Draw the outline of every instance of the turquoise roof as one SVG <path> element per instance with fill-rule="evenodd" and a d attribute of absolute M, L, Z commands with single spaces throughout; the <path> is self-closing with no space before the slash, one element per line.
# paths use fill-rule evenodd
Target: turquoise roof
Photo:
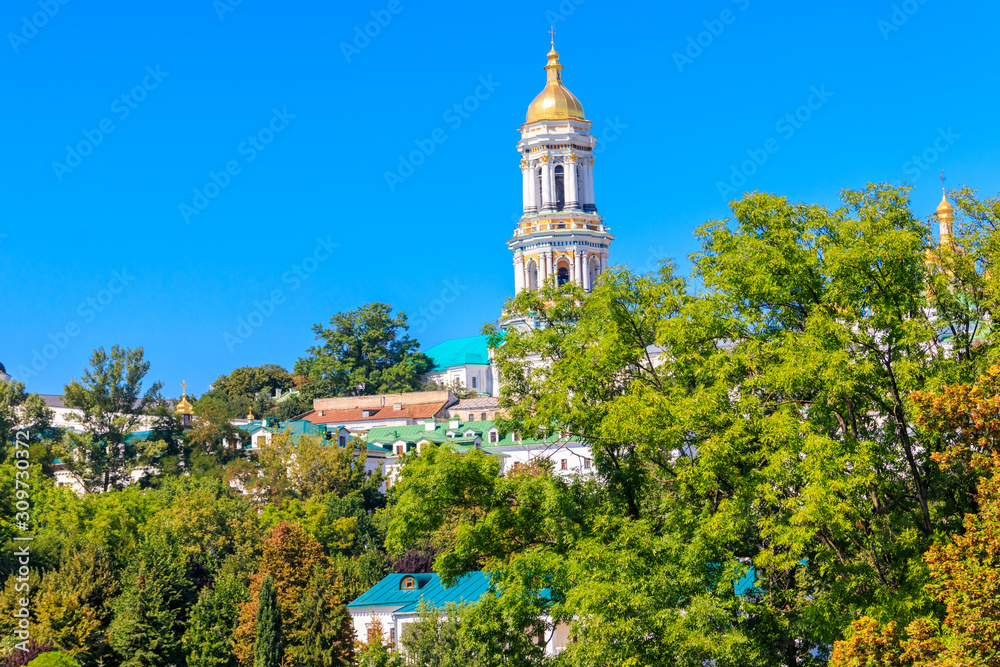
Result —
<path fill-rule="evenodd" d="M 557 432 L 545 438 L 531 438 L 525 437 L 520 441 L 515 441 L 510 433 L 498 432 L 498 442 L 490 443 L 488 432 L 496 426 L 492 420 L 464 422 L 459 422 L 458 428 L 450 428 L 450 419 L 442 423 L 436 424 L 434 430 L 426 431 L 424 424 L 371 428 L 367 435 L 367 441 L 385 446 L 401 440 L 412 444 L 421 441 L 440 443 L 450 442 L 455 443 L 468 442 L 472 440 L 463 434 L 470 430 L 483 439 L 483 449 L 493 454 L 493 448 L 514 447 L 530 444 L 556 443 L 559 439 Z M 447 436 L 449 430 L 457 435 L 452 439 Z"/>
<path fill-rule="evenodd" d="M 318 425 L 306 420 L 293 420 L 278 422 L 272 420 L 268 426 L 264 427 L 261 421 L 253 421 L 238 427 L 241 431 L 249 433 L 257 430 L 263 428 L 271 432 L 286 432 L 296 436 L 301 435 L 313 435 L 322 436 L 326 433 L 326 429 L 324 425 Z"/>
<path fill-rule="evenodd" d="M 488 342 L 488 336 L 483 335 L 445 341 L 428 349 L 424 353 L 433 360 L 434 366 L 429 370 L 432 372 L 445 370 L 450 367 L 461 366 L 467 364 L 489 365 Z"/>
<path fill-rule="evenodd" d="M 471 572 L 449 588 L 445 588 L 436 573 L 420 574 L 390 574 L 356 599 L 348 604 L 347 608 L 352 609 L 382 607 L 399 607 L 394 613 L 415 612 L 422 597 L 431 607 L 443 607 L 450 602 L 459 603 L 463 602 L 474 603 L 489 591 L 489 581 L 485 572 Z M 407 577 L 414 577 L 417 586 L 412 589 L 401 589 L 402 580 Z"/>

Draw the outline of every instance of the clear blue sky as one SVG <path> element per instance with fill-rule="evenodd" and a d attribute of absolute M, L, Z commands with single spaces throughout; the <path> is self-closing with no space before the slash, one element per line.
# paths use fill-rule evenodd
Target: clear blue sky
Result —
<path fill-rule="evenodd" d="M 995 3 L 942 1 L 809 3 L 717 0 L 697 3 L 561 2 L 456 3 L 407 0 L 340 3 L 188 0 L 90 3 L 72 0 L 8 0 L 0 17 L 5 143 L 0 169 L 0 285 L 4 325 L 0 332 L 0 360 L 33 391 L 59 393 L 96 346 L 142 346 L 170 396 L 184 377 L 199 394 L 219 375 L 241 365 L 292 364 L 312 342 L 311 326 L 369 301 L 382 300 L 411 315 L 414 335 L 427 347 L 448 338 L 477 334 L 513 292 L 512 260 L 505 245 L 521 205 L 517 126 L 543 83 L 549 24 L 555 22 L 565 81 L 607 141 L 596 162 L 597 205 L 615 235 L 611 261 L 644 270 L 669 255 L 686 267 L 696 226 L 729 213 L 720 185 L 752 154 L 767 157 L 739 189 L 769 190 L 799 200 L 835 205 L 839 190 L 873 181 L 910 182 L 916 212 L 930 215 L 940 198 L 939 172 L 986 195 L 1000 191 L 1000 123 L 996 122 L 998 49 L 995 35 L 1000 9 Z M 391 190 L 385 174 L 436 132 L 443 142 Z M 461 117 L 450 110 L 478 91 L 480 96 Z M 213 173 L 225 187 L 208 187 L 213 199 L 199 200 Z M 806 121 L 778 125 L 797 110 Z M 935 159 L 919 167 L 910 160 L 925 153 Z M 238 330 L 240 317 L 258 325 Z M 66 155 L 83 141 L 82 156 Z"/>

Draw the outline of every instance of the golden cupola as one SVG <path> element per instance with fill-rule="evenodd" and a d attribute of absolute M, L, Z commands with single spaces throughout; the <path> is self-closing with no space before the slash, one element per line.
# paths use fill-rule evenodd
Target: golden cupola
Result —
<path fill-rule="evenodd" d="M 188 399 L 186 395 L 186 380 L 182 382 L 183 394 L 181 400 L 176 404 L 175 413 L 181 416 L 184 427 L 190 426 L 191 418 L 194 413 L 193 406 Z"/>
<path fill-rule="evenodd" d="M 526 116 L 526 123 L 532 123 L 543 120 L 564 120 L 568 119 L 585 120 L 584 110 L 580 102 L 563 84 L 561 78 L 561 71 L 563 67 L 559 62 L 559 53 L 555 50 L 553 41 L 552 47 L 548 55 L 548 63 L 545 67 L 547 74 L 547 81 L 545 87 L 530 104 Z"/>
<path fill-rule="evenodd" d="M 942 200 L 936 208 L 936 213 L 939 223 L 939 230 L 941 245 L 951 248 L 952 244 L 952 231 L 955 210 L 953 206 L 948 202 L 946 193 L 943 188 L 943 193 Z"/>

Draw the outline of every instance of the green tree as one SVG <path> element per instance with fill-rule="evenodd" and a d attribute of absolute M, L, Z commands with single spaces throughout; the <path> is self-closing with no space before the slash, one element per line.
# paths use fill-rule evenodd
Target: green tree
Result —
<path fill-rule="evenodd" d="M 179 663 L 183 658 L 179 636 L 179 611 L 175 606 L 174 593 L 167 582 L 162 579 L 157 569 L 142 563 L 137 569 L 125 592 L 114 604 L 114 616 L 110 630 L 110 643 L 120 658 L 122 667 L 170 667 Z"/>
<path fill-rule="evenodd" d="M 354 446 L 340 447 L 317 436 L 305 435 L 301 436 L 283 432 L 274 434 L 270 442 L 261 447 L 259 459 L 264 471 L 262 484 L 271 486 L 269 496 L 281 493 L 286 490 L 301 498 L 332 493 L 342 497 L 353 491 L 371 487 L 378 488 L 382 477 L 375 475 L 370 477 L 365 470 L 365 449 L 356 450 Z"/>
<path fill-rule="evenodd" d="M 255 653 L 260 592 L 264 579 L 270 576 L 277 591 L 276 595 L 280 606 L 283 627 L 289 630 L 299 627 L 300 621 L 299 605 L 316 570 L 326 570 L 327 563 L 321 545 L 300 526 L 282 521 L 272 528 L 265 539 L 257 573 L 252 577 L 249 591 L 251 596 L 241 607 L 238 626 L 234 634 L 234 653 L 243 665 L 252 665 Z"/>
<path fill-rule="evenodd" d="M 269 574 L 264 577 L 259 593 L 256 620 L 256 638 L 254 648 L 254 667 L 281 667 L 284 659 L 284 641 L 281 611 L 278 600 L 274 579 Z"/>
<path fill-rule="evenodd" d="M 232 424 L 230 415 L 222 405 L 209 402 L 199 409 L 194 419 L 193 426 L 185 435 L 189 458 L 194 469 L 217 472 L 218 466 L 226 464 L 237 456 L 241 441 L 241 432 Z"/>
<path fill-rule="evenodd" d="M 361 667 L 402 667 L 406 664 L 404 659 L 399 653 L 388 646 L 384 639 L 384 629 L 379 618 L 374 618 L 372 632 L 375 640 L 364 643 L 359 647 L 357 664 Z"/>
<path fill-rule="evenodd" d="M 220 376 L 212 385 L 212 392 L 219 392 L 229 397 L 242 397 L 251 398 L 262 392 L 273 394 L 279 389 L 285 391 L 292 389 L 293 385 L 292 377 L 283 367 L 273 364 L 268 364 L 256 367 L 245 367 L 237 368 L 227 375 Z"/>
<path fill-rule="evenodd" d="M 342 601 L 342 592 L 337 584 L 322 572 L 318 572 L 310 582 L 299 605 L 300 622 L 293 632 L 294 641 L 289 644 L 288 653 L 293 662 L 304 667 L 347 667 L 353 663 L 354 630 L 351 618 Z"/>
<path fill-rule="evenodd" d="M 603 521 L 643 522 L 645 534 L 665 544 L 699 544 L 700 553 L 677 576 L 718 597 L 704 608 L 717 639 L 711 660 L 722 661 L 729 645 L 766 664 L 801 665 L 833 643 L 858 614 L 909 621 L 934 605 L 924 586 L 929 572 L 922 556 L 934 542 L 956 530 L 964 513 L 975 509 L 970 478 L 941 470 L 931 456 L 943 448 L 939 435 L 915 423 L 914 393 L 979 375 L 989 356 L 982 323 L 992 320 L 991 231 L 964 253 L 960 234 L 954 247 L 931 247 L 926 228 L 910 211 L 906 189 L 874 185 L 843 193 L 840 209 L 792 203 L 781 197 L 753 192 L 732 204 L 735 220 L 709 223 L 697 231 L 703 248 L 692 258 L 700 289 L 696 295 L 667 263 L 656 275 L 640 276 L 625 270 L 608 270 L 588 296 L 569 286 L 522 292 L 507 308 L 511 316 L 536 318 L 540 326 L 493 336 L 503 389 L 504 430 L 524 434 L 558 431 L 591 445 L 607 499 L 580 533 L 596 555 L 614 547 L 611 538 L 632 531 L 594 532 Z M 640 647 L 651 655 L 675 656 L 699 638 L 684 622 L 670 626 L 689 635 L 681 643 L 636 624 L 625 636 L 590 632 L 583 612 L 612 590 L 622 598 L 643 578 L 668 576 L 654 560 L 631 558 L 615 580 L 601 584 L 581 568 L 565 601 L 581 642 L 569 652 L 583 655 L 588 642 L 599 660 L 610 660 L 615 650 Z M 643 619 L 668 618 L 674 605 L 692 620 L 696 597 L 653 596 Z M 493 541 L 469 541 L 468 555 L 454 561 L 461 571 L 496 550 Z M 755 581 L 735 600 L 722 594 L 739 577 L 752 573 Z M 587 552 L 569 549 L 570 573 Z M 660 646 L 647 646 L 639 639 L 651 636 Z M 530 547 L 549 552 L 554 548 L 537 542 Z M 469 506 L 450 501 L 451 512 Z M 508 558 L 523 559 L 523 547 Z M 732 622 L 718 621 L 726 610 Z"/>
<path fill-rule="evenodd" d="M 409 337 L 406 314 L 401 312 L 394 316 L 391 307 L 383 303 L 371 303 L 353 311 L 337 313 L 330 321 L 330 329 L 315 324 L 313 331 L 321 342 L 308 350 L 308 356 L 299 359 L 295 367 L 295 374 L 305 376 L 309 382 L 301 389 L 307 398 L 342 396 L 371 395 L 385 393 L 417 391 L 420 387 L 420 376 L 432 367 L 430 359 L 418 351 L 419 343 Z"/>
<path fill-rule="evenodd" d="M 418 606 L 418 617 L 416 621 L 405 625 L 401 635 L 401 643 L 406 652 L 407 660 L 412 664 L 427 667 L 464 667 L 475 663 L 462 641 L 462 620 L 466 612 L 466 605 L 448 603 L 443 611 L 429 605 L 422 599 Z"/>
<path fill-rule="evenodd" d="M 80 667 L 80 663 L 72 657 L 63 653 L 56 651 L 50 651 L 40 655 L 32 661 L 28 663 L 28 667 Z"/>
<path fill-rule="evenodd" d="M 131 434 L 142 426 L 149 412 L 162 401 L 159 393 L 163 383 L 153 383 L 144 392 L 142 387 L 150 365 L 144 358 L 142 348 L 124 349 L 115 345 L 109 355 L 102 347 L 94 352 L 80 382 L 73 380 L 64 387 L 64 403 L 80 410 L 82 414 L 70 416 L 80 422 L 85 432 L 82 436 L 69 432 L 71 456 L 66 462 L 68 467 L 81 477 L 87 490 L 98 489 L 104 492 L 127 485 L 130 474 L 135 468 L 154 465 L 157 455 L 167 450 L 168 443 L 134 438 Z"/>
<path fill-rule="evenodd" d="M 11 382 L 0 382 L 0 451 L 6 451 L 8 444 L 12 443 L 15 430 L 19 428 L 28 432 L 34 439 L 44 435 L 50 430 L 53 413 L 45 404 L 40 396 L 27 393 L 22 382 L 13 381 Z"/>
<path fill-rule="evenodd" d="M 70 654 L 91 662 L 107 653 L 107 631 L 111 616 L 110 602 L 117 594 L 119 586 L 109 553 L 103 545 L 85 541 L 81 546 L 69 548 L 59 570 L 46 573 L 40 587 L 36 605 L 38 620 L 38 635 Z"/>
<path fill-rule="evenodd" d="M 191 610 L 190 617 L 184 637 L 184 645 L 188 667 L 236 667 L 238 663 L 232 653 L 232 639 L 239 612 L 239 606 L 245 599 L 245 589 L 242 582 L 235 576 L 230 575 L 217 578 L 213 586 L 202 589 L 197 602 Z"/>

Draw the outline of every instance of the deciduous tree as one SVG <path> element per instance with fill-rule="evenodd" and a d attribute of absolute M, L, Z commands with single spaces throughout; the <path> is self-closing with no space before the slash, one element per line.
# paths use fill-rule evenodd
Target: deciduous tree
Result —
<path fill-rule="evenodd" d="M 155 382 L 143 391 L 143 385 L 150 366 L 144 359 L 142 348 L 126 349 L 115 345 L 109 354 L 102 348 L 95 350 L 80 382 L 73 380 L 64 389 L 64 403 L 80 410 L 80 415 L 70 415 L 80 423 L 85 432 L 83 436 L 69 433 L 72 454 L 65 463 L 81 477 L 87 490 L 97 489 L 105 492 L 128 485 L 130 473 L 136 468 L 154 465 L 156 456 L 166 451 L 168 444 L 162 441 L 148 441 L 132 435 L 144 422 L 149 412 L 162 401 L 159 393 L 163 383 Z"/>
<path fill-rule="evenodd" d="M 295 367 L 295 373 L 306 377 L 308 381 L 302 390 L 309 398 L 322 397 L 367 395 L 415 391 L 420 388 L 420 376 L 432 367 L 430 359 L 418 351 L 419 343 L 409 337 L 406 314 L 401 312 L 393 316 L 391 306 L 383 303 L 370 303 L 356 310 L 339 313 L 331 318 L 329 329 L 317 324 L 312 328 L 319 343 L 308 350 L 308 356 L 299 359 Z"/>

